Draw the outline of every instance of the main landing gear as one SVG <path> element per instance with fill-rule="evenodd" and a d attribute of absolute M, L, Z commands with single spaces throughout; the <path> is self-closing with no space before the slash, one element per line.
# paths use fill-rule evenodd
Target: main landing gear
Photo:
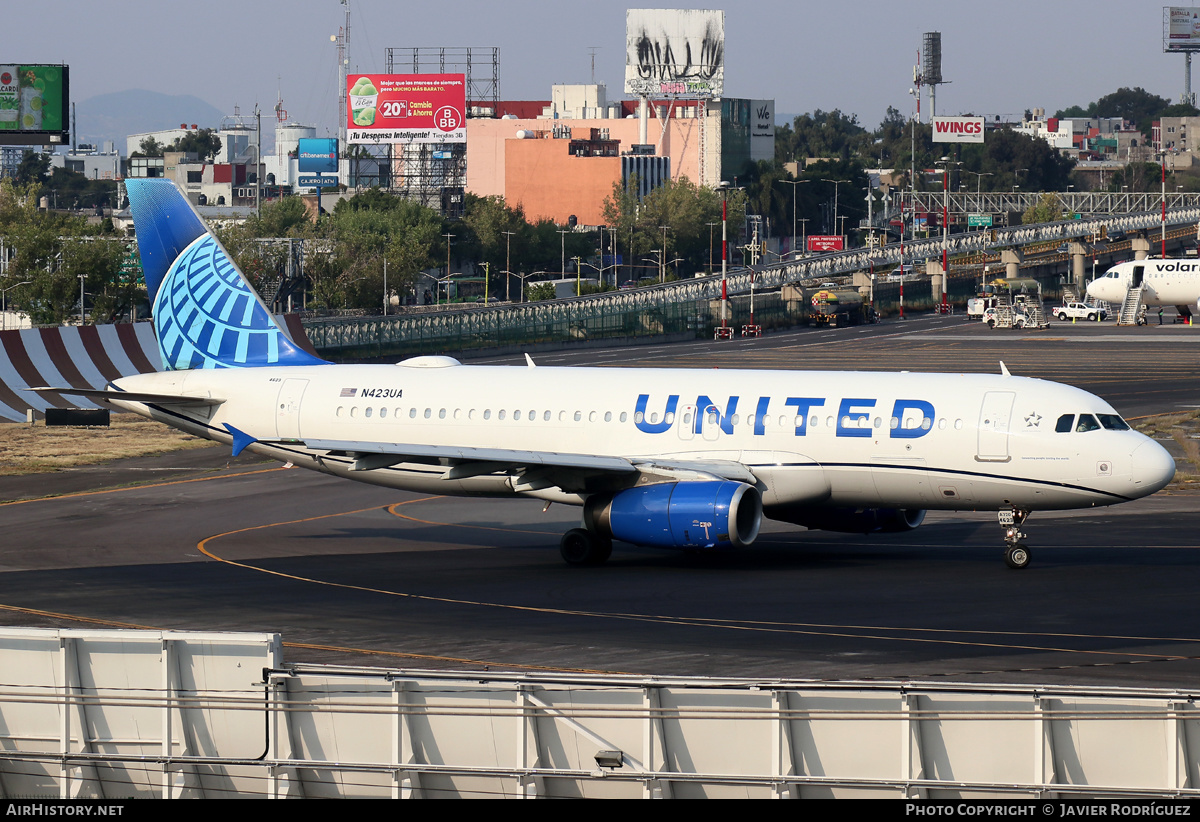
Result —
<path fill-rule="evenodd" d="M 566 532 L 560 540 L 560 552 L 562 557 L 568 564 L 577 565 L 597 566 L 607 562 L 612 552 L 612 540 L 583 528 L 575 528 Z"/>
<path fill-rule="evenodd" d="M 998 515 L 999 524 L 1005 529 L 1005 540 L 1004 561 L 1009 568 L 1020 569 L 1027 567 L 1031 559 L 1031 554 L 1029 548 L 1019 540 L 1027 538 L 1027 534 L 1021 532 L 1020 527 L 1029 515 L 1030 511 L 1009 507 L 999 510 Z"/>

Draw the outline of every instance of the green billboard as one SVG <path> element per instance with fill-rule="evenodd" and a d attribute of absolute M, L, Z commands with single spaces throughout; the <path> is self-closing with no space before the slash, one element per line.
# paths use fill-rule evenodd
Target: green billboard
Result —
<path fill-rule="evenodd" d="M 42 145 L 68 142 L 68 81 L 69 71 L 66 65 L 30 64 L 0 64 L 0 144 L 13 145 Z"/>

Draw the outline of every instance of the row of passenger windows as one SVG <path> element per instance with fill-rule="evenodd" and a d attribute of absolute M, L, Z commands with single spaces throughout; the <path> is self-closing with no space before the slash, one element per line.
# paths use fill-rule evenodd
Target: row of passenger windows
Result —
<path fill-rule="evenodd" d="M 380 407 L 339 406 L 336 410 L 337 418 L 372 418 L 417 419 L 441 419 L 492 420 L 493 410 L 438 409 L 426 408 L 422 411 L 414 407 L 409 409 Z M 732 414 L 726 422 L 730 426 L 744 425 L 752 430 L 758 424 L 765 428 L 773 426 L 776 419 L 767 415 L 746 415 Z M 934 424 L 934 419 L 910 417 L 902 419 L 893 416 L 886 422 L 890 429 L 915 429 L 930 430 Z M 841 420 L 841 428 L 846 429 L 883 428 L 884 417 L 844 416 Z M 494 412 L 495 419 L 502 421 L 510 418 L 514 421 L 538 421 L 538 410 L 514 410 L 510 413 L 503 408 Z M 612 422 L 615 418 L 621 423 L 629 422 L 628 412 L 621 413 L 592 411 L 587 413 L 588 422 Z M 804 418 L 790 415 L 778 415 L 776 424 L 781 428 L 804 426 Z M 645 416 L 639 411 L 632 415 L 635 423 L 659 424 L 660 414 L 655 411 Z M 710 410 L 705 421 L 705 425 L 718 426 L 722 421 L 720 413 Z M 820 428 L 822 419 L 815 415 L 808 419 L 808 428 Z M 554 418 L 553 412 L 547 410 L 540 412 L 540 421 L 549 422 Z M 693 422 L 692 412 L 682 414 L 682 425 L 691 426 Z M 669 425 L 675 422 L 675 413 L 667 413 L 661 416 L 663 422 Z M 569 418 L 576 422 L 583 422 L 584 412 L 576 410 Z M 838 420 L 832 416 L 824 418 L 824 427 L 833 428 Z M 938 428 L 944 430 L 951 424 L 945 417 L 936 421 Z M 568 411 L 559 411 L 556 419 L 560 422 L 568 422 Z M 953 428 L 959 431 L 963 426 L 963 420 L 953 420 Z"/>
<path fill-rule="evenodd" d="M 1114 414 L 1079 414 L 1077 423 L 1075 414 L 1063 414 L 1057 421 L 1055 430 L 1059 433 L 1078 432 L 1085 432 L 1103 429 L 1122 431 L 1131 429 L 1129 425 L 1119 416 Z"/>

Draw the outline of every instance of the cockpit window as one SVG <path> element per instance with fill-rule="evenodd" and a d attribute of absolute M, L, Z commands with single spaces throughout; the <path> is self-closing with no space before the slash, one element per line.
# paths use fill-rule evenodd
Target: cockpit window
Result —
<path fill-rule="evenodd" d="M 1091 414 L 1081 414 L 1075 430 L 1078 432 L 1084 432 L 1098 430 L 1102 427 Z"/>
<path fill-rule="evenodd" d="M 1130 427 L 1119 415 L 1113 414 L 1098 414 L 1097 416 L 1104 429 L 1121 431 L 1130 429 Z"/>
<path fill-rule="evenodd" d="M 1059 433 L 1068 433 L 1072 431 L 1074 420 L 1074 414 L 1064 414 L 1058 419 L 1055 430 Z"/>

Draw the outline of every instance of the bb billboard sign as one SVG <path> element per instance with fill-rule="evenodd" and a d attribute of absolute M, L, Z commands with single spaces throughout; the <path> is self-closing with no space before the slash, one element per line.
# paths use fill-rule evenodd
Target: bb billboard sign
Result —
<path fill-rule="evenodd" d="M 984 117 L 959 117 L 935 117 L 931 118 L 933 137 L 933 142 L 984 143 Z"/>
<path fill-rule="evenodd" d="M 465 78 L 463 74 L 353 74 L 347 77 L 347 139 L 349 143 L 386 144 L 427 143 L 466 143 Z"/>

